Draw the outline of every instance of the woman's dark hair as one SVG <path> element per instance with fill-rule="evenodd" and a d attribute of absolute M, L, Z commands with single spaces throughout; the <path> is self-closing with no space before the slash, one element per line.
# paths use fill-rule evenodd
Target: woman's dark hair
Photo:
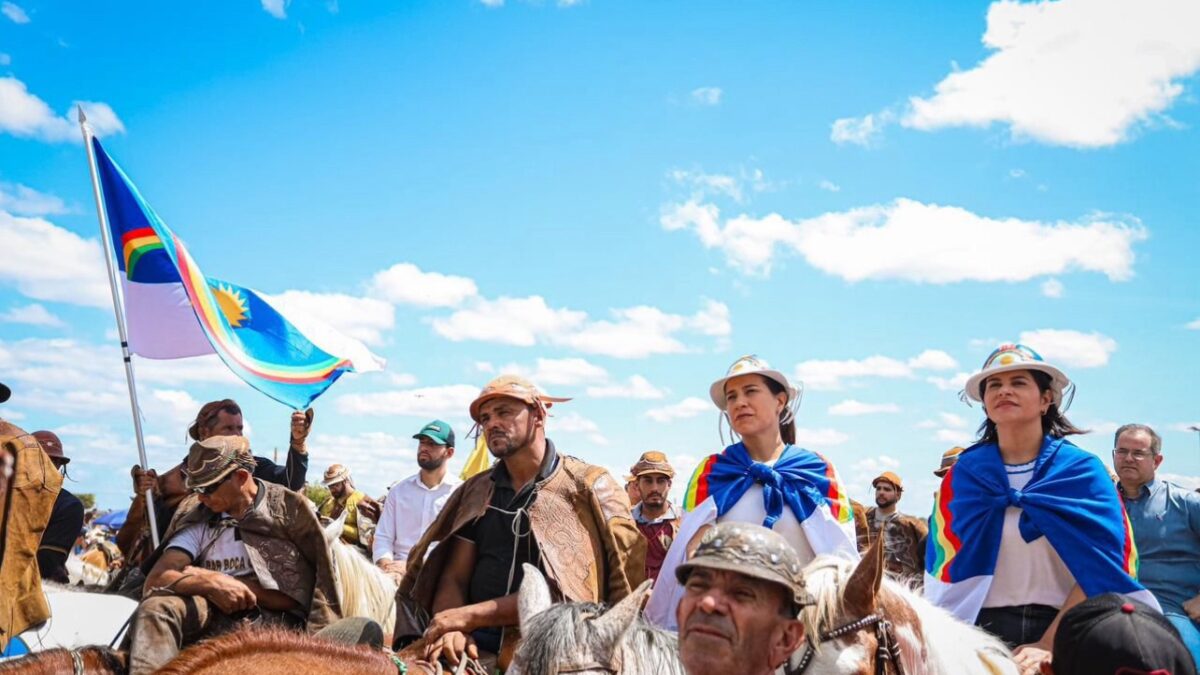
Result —
<path fill-rule="evenodd" d="M 789 445 L 794 445 L 796 436 L 795 429 L 795 420 L 791 419 L 786 423 L 782 422 L 785 417 L 792 417 L 787 405 L 785 403 L 785 408 L 780 414 L 780 432 L 783 442 Z M 784 394 L 790 399 L 790 395 L 782 384 L 770 377 L 760 376 L 764 379 L 769 390 L 773 395 Z"/>
<path fill-rule="evenodd" d="M 1089 432 L 1073 425 L 1059 409 L 1057 404 L 1052 402 L 1042 417 L 1042 429 L 1043 435 L 1048 435 L 1054 438 L 1061 438 L 1071 435 L 1084 434 Z M 978 436 L 977 443 L 998 443 L 998 438 L 995 423 L 989 418 L 985 418 L 978 430 Z M 1052 379 L 1050 375 L 1039 370 L 1029 370 L 1040 392 L 1050 391 Z M 987 379 L 980 383 L 979 397 L 982 401 Z"/>
<path fill-rule="evenodd" d="M 188 433 L 191 438 L 197 441 L 201 440 L 201 432 L 207 432 L 214 424 L 220 412 L 225 412 L 230 415 L 241 415 L 242 411 L 236 402 L 231 399 L 217 400 L 205 404 L 198 413 L 195 420 L 189 428 Z"/>

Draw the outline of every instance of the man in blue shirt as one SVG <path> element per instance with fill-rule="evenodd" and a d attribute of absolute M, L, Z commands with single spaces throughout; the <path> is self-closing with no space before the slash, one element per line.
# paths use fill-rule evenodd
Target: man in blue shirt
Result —
<path fill-rule="evenodd" d="M 1159 601 L 1166 616 L 1177 629 L 1195 659 L 1200 662 L 1200 529 L 1200 494 L 1156 478 L 1155 473 L 1162 461 L 1160 436 L 1150 427 L 1142 424 L 1126 424 L 1117 430 L 1114 443 L 1113 462 L 1139 554 L 1139 580 Z"/>

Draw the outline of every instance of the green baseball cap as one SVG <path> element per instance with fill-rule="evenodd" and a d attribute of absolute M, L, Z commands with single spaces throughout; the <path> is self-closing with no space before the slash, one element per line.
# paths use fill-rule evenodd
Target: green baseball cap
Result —
<path fill-rule="evenodd" d="M 418 439 L 423 436 L 427 437 L 431 440 L 440 445 L 453 447 L 455 444 L 455 436 L 453 431 L 449 424 L 440 420 L 434 420 L 425 425 L 413 438 Z"/>

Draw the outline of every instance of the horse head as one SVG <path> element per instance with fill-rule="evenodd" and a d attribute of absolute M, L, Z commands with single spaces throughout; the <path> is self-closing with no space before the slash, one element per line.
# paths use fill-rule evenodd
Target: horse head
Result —
<path fill-rule="evenodd" d="M 548 582 L 535 566 L 524 564 L 524 577 L 517 596 L 522 639 L 508 673 L 519 675 L 542 675 L 568 672 L 578 675 L 617 673 L 682 673 L 674 635 L 650 627 L 640 619 L 640 609 L 652 585 L 649 579 L 610 609 L 595 603 L 553 603 Z"/>
<path fill-rule="evenodd" d="M 343 511 L 343 513 L 336 518 L 323 525 L 323 534 L 327 545 L 332 546 L 333 542 L 337 540 L 343 532 L 345 521 L 347 516 L 347 512 Z"/>

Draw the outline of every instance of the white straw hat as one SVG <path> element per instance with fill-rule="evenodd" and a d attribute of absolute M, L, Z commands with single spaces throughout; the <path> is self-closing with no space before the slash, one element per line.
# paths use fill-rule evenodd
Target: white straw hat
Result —
<path fill-rule="evenodd" d="M 752 374 L 758 374 L 771 379 L 783 386 L 787 394 L 789 403 L 796 399 L 798 395 L 797 390 L 780 371 L 772 369 L 767 362 L 754 355 L 748 355 L 740 358 L 730 366 L 725 376 L 715 381 L 710 387 L 710 396 L 715 405 L 721 410 L 725 411 L 725 385 L 727 381 L 735 377 Z"/>
<path fill-rule="evenodd" d="M 1073 386 L 1070 380 L 1062 370 L 1048 363 L 1034 350 L 1024 345 L 1012 343 L 1001 345 L 988 356 L 981 369 L 967 380 L 964 391 L 965 395 L 972 400 L 982 402 L 981 385 L 988 377 L 999 373 L 1018 370 L 1035 370 L 1045 373 L 1051 377 L 1051 388 L 1054 404 L 1062 408 L 1063 394 Z"/>

